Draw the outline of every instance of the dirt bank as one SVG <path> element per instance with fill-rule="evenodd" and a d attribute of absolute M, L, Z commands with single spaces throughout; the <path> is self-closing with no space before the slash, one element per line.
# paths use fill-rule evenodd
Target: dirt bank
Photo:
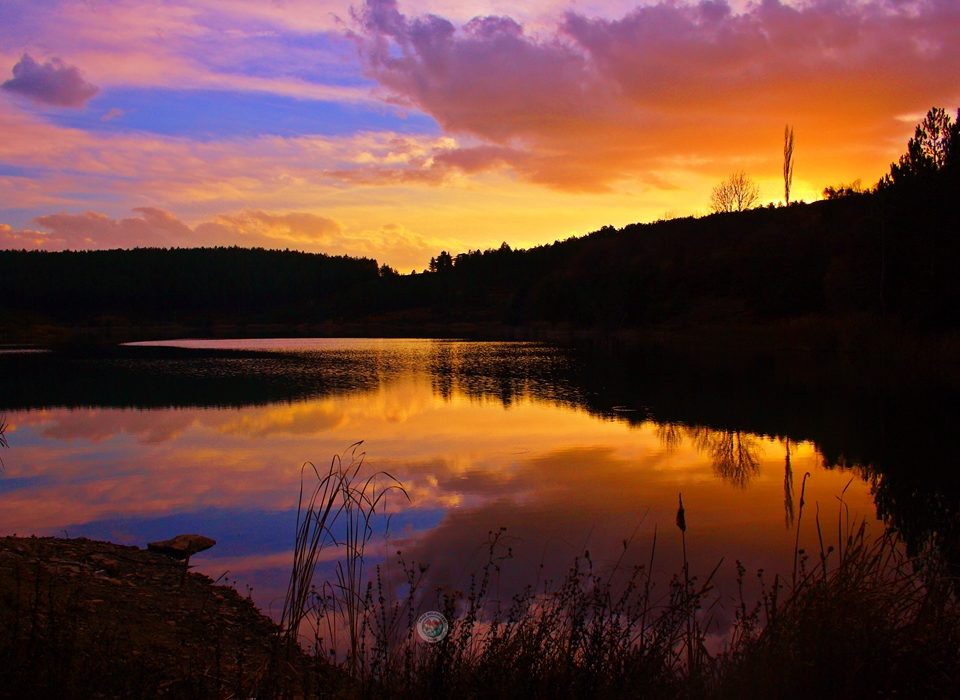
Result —
<path fill-rule="evenodd" d="M 277 653 L 277 626 L 236 591 L 185 569 L 183 562 L 139 548 L 81 539 L 2 537 L 0 541 L 0 697 L 243 697 L 275 695 L 279 677 L 303 674 L 302 657 L 293 661 Z"/>

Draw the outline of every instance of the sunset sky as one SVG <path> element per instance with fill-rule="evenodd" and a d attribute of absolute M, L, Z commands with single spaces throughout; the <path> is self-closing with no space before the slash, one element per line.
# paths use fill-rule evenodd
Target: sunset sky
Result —
<path fill-rule="evenodd" d="M 582 0 L 233 0 L 2 0 L 0 9 L 0 247 L 57 249 L 216 245 L 262 246 L 374 257 L 403 271 L 422 269 L 437 251 L 539 244 L 613 225 L 707 212 L 711 186 L 734 170 L 743 169 L 759 183 L 763 202 L 781 201 L 783 129 L 790 122 L 796 134 L 794 198 L 816 199 L 824 186 L 858 179 L 872 185 L 904 149 L 915 124 L 933 104 L 955 111 L 960 101 L 960 2 L 953 0 L 670 1 Z"/>

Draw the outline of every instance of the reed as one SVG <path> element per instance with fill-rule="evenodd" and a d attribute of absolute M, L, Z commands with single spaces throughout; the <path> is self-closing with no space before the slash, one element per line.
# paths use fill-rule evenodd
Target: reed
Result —
<path fill-rule="evenodd" d="M 407 495 L 402 485 L 388 473 L 380 471 L 366 476 L 362 475 L 365 453 L 361 451 L 362 440 L 349 446 L 343 456 L 334 454 L 326 471 L 322 473 L 311 461 L 302 465 L 292 566 L 280 621 L 284 641 L 289 645 L 299 641 L 302 626 L 311 611 L 316 609 L 314 602 L 317 596 L 313 578 L 322 551 L 329 547 L 339 548 L 343 553 L 336 563 L 335 591 L 329 599 L 333 601 L 349 637 L 349 663 L 354 671 L 364 643 L 364 586 L 367 582 L 365 549 L 374 533 L 373 518 L 384 510 L 386 497 L 392 490 Z M 317 481 L 310 487 L 306 486 L 304 478 L 311 473 Z M 343 535 L 337 532 L 342 527 Z"/>
<path fill-rule="evenodd" d="M 672 698 L 687 684 L 704 687 L 709 669 L 702 618 L 713 592 L 712 582 L 719 565 L 702 581 L 690 574 L 688 562 L 661 592 L 652 576 L 656 553 L 656 534 L 646 564 L 629 567 L 622 565 L 633 538 L 623 541 L 623 554 L 610 571 L 599 572 L 589 551 L 576 558 L 562 580 L 531 584 L 504 602 L 497 592 L 501 570 L 513 557 L 505 528 L 487 533 L 485 564 L 471 576 L 465 591 L 439 587 L 428 591 L 423 584 L 428 567 L 406 559 L 399 551 L 392 571 L 386 563 L 373 566 L 371 580 L 364 580 L 364 546 L 371 538 L 370 517 L 378 504 L 377 500 L 350 497 L 346 505 L 331 502 L 328 483 L 341 475 L 341 464 L 336 458 L 307 501 L 304 520 L 316 528 L 321 521 L 311 512 L 328 513 L 322 527 L 328 533 L 339 516 L 347 519 L 344 560 L 338 563 L 333 579 L 320 585 L 298 619 L 308 619 L 315 632 L 314 653 L 341 668 L 352 681 L 346 687 L 359 694 L 407 697 L 502 694 L 538 697 L 577 697 L 599 692 L 614 696 L 642 686 L 652 693 Z M 414 623 L 418 615 L 429 608 L 441 611 L 450 623 L 449 635 L 436 645 L 417 640 Z M 297 550 L 305 553 L 296 560 L 292 590 L 304 590 L 304 567 L 315 561 L 313 541 L 298 518 Z M 681 503 L 677 521 L 685 543 L 685 522 Z M 359 502 L 363 506 L 353 514 L 348 506 Z M 340 491 L 340 500 L 352 491 Z"/>
<path fill-rule="evenodd" d="M 0 448 L 7 448 L 9 445 L 6 437 L 6 433 L 8 426 L 4 416 L 0 416 Z M 0 470 L 2 470 L 4 466 L 2 456 L 0 456 Z"/>
<path fill-rule="evenodd" d="M 363 578 L 363 546 L 371 536 L 365 528 L 344 551 L 347 559 L 313 598 L 309 616 L 327 632 L 316 640 L 326 662 L 344 671 L 346 680 L 336 692 L 344 697 L 633 697 L 795 697 L 817 695 L 909 694 L 915 686 L 932 696 L 943 695 L 960 680 L 960 606 L 945 570 L 931 553 L 923 560 L 908 557 L 890 532 L 871 539 L 865 523 L 853 521 L 840 493 L 836 542 L 828 543 L 817 507 L 817 552 L 813 559 L 801 546 L 806 474 L 797 513 L 793 572 L 788 582 L 777 575 L 769 585 L 759 571 L 760 597 L 747 601 L 743 584 L 747 571 L 738 561 L 739 600 L 722 600 L 712 586 L 721 561 L 703 580 L 692 574 L 686 553 L 688 513 L 678 497 L 677 523 L 683 555 L 682 570 L 661 589 L 652 575 L 657 551 L 656 536 L 644 564 L 625 568 L 622 556 L 612 570 L 600 572 L 588 550 L 579 555 L 561 580 L 531 584 L 504 601 L 497 591 L 502 567 L 511 565 L 512 552 L 505 529 L 487 533 L 485 561 L 463 591 L 423 585 L 429 568 L 397 554 L 392 570 L 386 561 L 371 567 L 369 581 Z M 419 641 L 413 629 L 417 615 L 430 608 L 442 612 L 451 624 L 448 635 L 436 645 Z M 736 618 L 720 651 L 709 652 L 706 640 L 715 607 L 733 603 Z M 632 546 L 632 539 L 623 541 L 624 553 Z"/>
<path fill-rule="evenodd" d="M 874 537 L 869 536 L 866 521 L 853 519 L 844 498 L 846 487 L 838 497 L 836 543 L 828 543 L 821 525 L 819 507 L 816 516 L 817 547 L 815 563 L 796 540 L 792 586 L 786 593 L 778 576 L 750 609 L 741 601 L 728 649 L 715 660 L 715 683 L 712 694 L 717 697 L 884 697 L 892 695 L 919 697 L 949 697 L 960 682 L 960 605 L 955 584 L 941 556 L 932 550 L 912 558 L 889 529 Z"/>

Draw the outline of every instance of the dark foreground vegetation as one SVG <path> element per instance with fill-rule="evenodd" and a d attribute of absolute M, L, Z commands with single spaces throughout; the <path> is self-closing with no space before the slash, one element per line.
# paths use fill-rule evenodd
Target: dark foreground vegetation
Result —
<path fill-rule="evenodd" d="M 290 680 L 290 667 L 276 667 L 275 625 L 230 587 L 216 584 L 207 577 L 187 572 L 183 563 L 142 549 L 82 539 L 0 537 L 0 698 L 56 698 L 249 697 L 266 679 L 283 679 L 290 688 L 302 685 L 301 679 Z"/>
<path fill-rule="evenodd" d="M 396 697 L 510 697 L 565 698 L 594 697 L 731 698 L 870 697 L 900 695 L 949 698 L 960 681 L 960 602 L 955 578 L 949 575 L 936 548 L 909 557 L 891 534 L 868 536 L 865 525 L 852 523 L 840 497 L 840 528 L 826 535 L 816 511 L 817 548 L 802 549 L 799 534 L 804 514 L 804 482 L 801 489 L 793 570 L 787 575 L 748 571 L 737 561 L 739 596 L 719 596 L 712 583 L 723 561 L 710 572 L 694 575 L 686 558 L 687 516 L 681 496 L 673 534 L 662 538 L 683 549 L 683 567 L 666 582 L 656 576 L 657 536 L 644 564 L 625 566 L 633 538 L 624 539 L 622 559 L 609 566 L 598 566 L 586 551 L 560 580 L 533 582 L 508 598 L 500 595 L 499 577 L 512 556 L 503 529 L 487 533 L 487 563 L 470 578 L 466 590 L 426 589 L 428 566 L 408 560 L 398 551 L 395 566 L 367 563 L 364 551 L 373 534 L 373 517 L 391 493 L 405 494 L 401 485 L 384 473 L 363 477 L 362 456 L 354 445 L 348 464 L 335 457 L 326 473 L 307 465 L 307 489 L 301 493 L 294 561 L 284 613 L 286 636 L 306 630 L 315 654 L 326 654 L 344 673 L 348 695 Z M 433 645 L 419 641 L 413 627 L 420 612 L 440 610 L 450 623 L 448 635 Z M 322 549 L 336 545 L 342 554 L 330 581 L 314 586 L 312 576 Z M 715 624 L 723 608 L 733 611 L 733 624 L 722 628 Z M 338 540 L 330 534 L 334 521 L 346 526 L 346 536 Z M 759 594 L 751 597 L 748 580 L 759 579 Z"/>
<path fill-rule="evenodd" d="M 613 228 L 527 250 L 496 249 L 455 254 L 442 251 L 423 273 L 400 275 L 375 261 L 282 251 L 223 249 L 52 252 L 0 251 L 0 331 L 7 342 L 59 337 L 68 327 L 93 338 L 130 339 L 192 331 L 208 334 L 341 333 L 344 327 L 367 334 L 482 331 L 502 334 L 534 327 L 599 330 L 774 327 L 786 344 L 803 336 L 789 336 L 789 323 L 805 320 L 839 336 L 852 326 L 873 339 L 883 327 L 900 336 L 942 338 L 955 336 L 960 322 L 959 238 L 960 144 L 957 127 L 944 111 L 931 110 L 901 159 L 874 190 L 845 185 L 826 187 L 824 201 Z"/>
<path fill-rule="evenodd" d="M 795 550 L 793 571 L 778 575 L 747 571 L 738 563 L 719 563 L 714 571 L 695 575 L 687 561 L 669 581 L 655 576 L 657 547 L 686 547 L 687 524 L 697 517 L 679 508 L 676 529 L 664 530 L 644 565 L 598 567 L 586 551 L 559 581 L 534 582 L 505 600 L 497 592 L 501 567 L 509 566 L 510 552 L 501 530 L 487 533 L 487 562 L 463 591 L 425 586 L 427 567 L 398 554 L 395 564 L 368 562 L 364 551 L 373 534 L 372 525 L 388 494 L 402 495 L 402 487 L 383 474 L 364 478 L 361 454 L 348 463 L 335 459 L 326 473 L 307 468 L 290 583 L 279 627 L 261 617 L 248 601 L 202 577 L 184 573 L 183 566 L 142 550 L 82 540 L 3 538 L 0 547 L 0 697 L 235 697 L 562 698 L 625 697 L 662 698 L 951 697 L 960 682 L 960 611 L 955 580 L 946 575 L 934 550 L 908 557 L 892 536 L 872 537 L 854 523 L 831 535 L 821 530 L 816 548 Z M 436 644 L 419 640 L 414 623 L 425 610 L 440 610 L 450 623 L 449 633 Z M 737 566 L 740 595 L 722 597 L 712 587 L 713 576 L 721 566 Z M 326 547 L 339 547 L 340 558 L 327 582 L 312 580 L 319 556 Z M 713 621 L 732 610 L 733 626 L 720 630 Z"/>

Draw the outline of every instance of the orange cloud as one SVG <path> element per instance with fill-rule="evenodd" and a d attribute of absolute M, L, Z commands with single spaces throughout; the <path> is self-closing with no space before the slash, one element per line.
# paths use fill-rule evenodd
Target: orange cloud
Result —
<path fill-rule="evenodd" d="M 254 210 L 218 215 L 212 220 L 191 227 L 167 211 L 150 207 L 134 208 L 135 216 L 117 219 L 92 211 L 77 214 L 61 213 L 37 217 L 34 221 L 41 230 L 18 229 L 0 223 L 0 247 L 55 250 L 71 250 L 146 247 L 176 247 L 238 245 L 250 247 L 285 248 L 377 259 L 408 268 L 419 266 L 434 253 L 439 243 L 428 239 L 397 224 L 386 224 L 376 231 L 345 231 L 339 223 L 329 218 L 305 212 L 276 213 Z"/>
<path fill-rule="evenodd" d="M 133 210 L 140 216 L 116 220 L 92 211 L 76 215 L 63 213 L 38 217 L 35 221 L 44 228 L 50 230 L 53 238 L 65 242 L 65 247 L 82 249 L 89 248 L 114 248 L 144 246 L 171 246 L 190 239 L 191 229 L 168 213 L 158 209 L 143 207 Z"/>
<path fill-rule="evenodd" d="M 34 222 L 47 231 L 15 230 L 7 224 L 0 227 L 0 243 L 5 247 L 16 247 L 17 242 L 28 248 L 63 249 L 94 249 L 144 247 L 164 247 L 243 244 L 248 246 L 277 247 L 295 246 L 308 249 L 320 247 L 339 247 L 334 237 L 341 231 L 336 222 L 309 214 L 271 215 L 261 212 L 245 212 L 237 215 L 219 217 L 217 221 L 190 227 L 169 212 L 149 207 L 134 208 L 136 216 L 118 219 L 92 211 L 79 214 L 61 213 L 37 217 Z M 296 222 L 294 226 L 281 223 L 288 220 Z"/>
<path fill-rule="evenodd" d="M 342 231 L 338 223 L 328 218 L 306 213 L 272 214 L 256 210 L 218 216 L 214 222 L 201 224 L 195 228 L 198 238 L 210 240 L 257 240 L 271 242 L 275 245 L 282 243 L 294 247 L 314 249 L 321 248 L 330 249 L 342 247 L 340 239 Z"/>
<path fill-rule="evenodd" d="M 28 229 L 17 230 L 7 224 L 0 224 L 0 247 L 11 249 L 41 249 L 47 247 L 50 242 L 50 239 L 47 233 Z"/>
<path fill-rule="evenodd" d="M 784 122 L 795 123 L 804 145 L 805 167 L 821 170 L 835 164 L 838 148 L 847 164 L 867 169 L 870 178 L 890 160 L 890 144 L 906 131 L 896 116 L 960 98 L 953 76 L 960 70 L 960 56 L 950 48 L 960 30 L 960 6 L 935 0 L 900 3 L 830 0 L 793 6 L 770 0 L 736 12 L 721 0 L 705 0 L 697 4 L 666 2 L 637 7 L 620 19 L 598 19 L 569 11 L 552 34 L 530 36 L 519 23 L 505 17 L 480 17 L 458 27 L 437 15 L 409 18 L 400 13 L 396 0 L 368 0 L 356 14 L 356 39 L 368 71 L 396 101 L 419 108 L 436 118 L 450 133 L 467 134 L 497 147 L 465 158 L 470 168 L 507 162 L 524 178 L 562 188 L 592 190 L 641 172 L 669 169 L 686 160 L 702 160 L 711 171 L 722 172 L 736 159 L 767 163 L 777 152 L 758 140 L 759 131 L 781 132 Z"/>

